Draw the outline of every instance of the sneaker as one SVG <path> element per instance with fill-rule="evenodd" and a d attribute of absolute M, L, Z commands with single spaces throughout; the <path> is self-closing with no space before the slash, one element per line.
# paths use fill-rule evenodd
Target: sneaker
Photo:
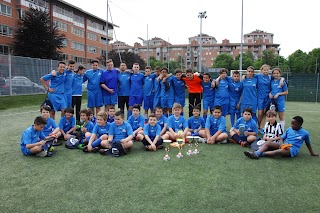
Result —
<path fill-rule="evenodd" d="M 252 159 L 259 159 L 259 156 L 254 152 L 245 151 L 244 154 L 248 157 Z"/>
<path fill-rule="evenodd" d="M 243 141 L 239 144 L 243 147 L 247 147 L 248 145 L 248 143 Z"/>
<path fill-rule="evenodd" d="M 89 151 L 88 152 L 88 147 L 86 146 L 85 145 L 82 149 L 83 152 L 88 153 Z"/>
<path fill-rule="evenodd" d="M 62 145 L 62 142 L 58 141 L 54 141 L 53 143 L 52 141 L 52 146 L 58 146 Z"/>
<path fill-rule="evenodd" d="M 110 149 L 100 149 L 99 152 L 101 155 L 107 155 L 107 151 Z"/>
<path fill-rule="evenodd" d="M 34 154 L 38 157 L 46 157 L 47 156 L 47 152 L 45 151 L 41 151 L 41 152 Z"/>
<path fill-rule="evenodd" d="M 264 135 L 264 133 L 265 133 L 263 128 L 261 128 L 259 132 L 260 134 Z"/>
<path fill-rule="evenodd" d="M 227 144 L 228 142 L 226 139 L 219 142 L 221 144 Z"/>
<path fill-rule="evenodd" d="M 94 149 L 93 147 L 91 152 L 94 153 L 98 153 L 100 149 L 99 147 L 94 147 Z"/>
<path fill-rule="evenodd" d="M 202 143 L 206 143 L 206 139 L 204 138 L 199 138 L 199 142 Z"/>
<path fill-rule="evenodd" d="M 235 144 L 238 144 L 234 139 L 230 139 L 231 142 Z"/>
<path fill-rule="evenodd" d="M 163 145 L 159 145 L 158 147 L 157 145 L 157 149 L 163 149 Z"/>

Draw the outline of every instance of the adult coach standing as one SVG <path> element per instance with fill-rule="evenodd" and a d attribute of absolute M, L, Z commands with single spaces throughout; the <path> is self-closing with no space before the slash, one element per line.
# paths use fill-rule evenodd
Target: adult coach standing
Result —
<path fill-rule="evenodd" d="M 103 104 L 101 87 L 100 86 L 100 80 L 103 70 L 99 69 L 99 64 L 98 60 L 93 60 L 92 62 L 91 60 L 92 68 L 92 69 L 86 71 L 83 78 L 83 82 L 84 82 L 88 81 L 87 88 L 88 92 L 87 97 L 88 95 L 88 101 L 87 106 L 93 110 L 93 112 L 97 114 L 100 110 L 100 108 Z M 96 110 L 93 109 L 96 108 Z"/>
<path fill-rule="evenodd" d="M 56 75 L 50 74 L 48 74 L 40 78 L 40 80 L 44 87 L 48 92 L 48 98 L 52 105 L 53 105 L 53 109 L 54 111 L 51 118 L 55 119 L 55 112 L 57 111 L 61 111 L 61 115 L 63 116 L 64 114 L 64 110 L 66 107 L 66 103 L 64 95 L 64 83 L 66 75 L 65 70 L 66 65 L 65 62 L 59 62 L 58 65 L 58 72 Z M 49 80 L 50 80 L 50 82 L 49 87 L 45 82 Z"/>
<path fill-rule="evenodd" d="M 114 64 L 112 60 L 110 59 L 108 60 L 107 61 L 107 70 L 105 70 L 102 74 L 100 79 L 100 83 L 102 90 L 103 99 L 103 103 L 105 106 L 105 111 L 108 112 L 109 107 L 113 106 L 114 107 L 117 103 L 118 80 L 118 70 L 114 68 Z"/>

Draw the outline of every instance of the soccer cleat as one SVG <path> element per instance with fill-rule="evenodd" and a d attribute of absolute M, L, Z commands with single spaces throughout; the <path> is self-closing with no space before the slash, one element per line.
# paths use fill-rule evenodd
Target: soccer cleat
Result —
<path fill-rule="evenodd" d="M 231 142 L 235 144 L 238 144 L 234 139 L 230 139 Z"/>
<path fill-rule="evenodd" d="M 99 152 L 100 148 L 99 147 L 95 147 L 91 149 L 93 150 L 90 152 L 95 153 Z"/>
<path fill-rule="evenodd" d="M 101 155 L 107 155 L 107 151 L 110 149 L 100 149 L 99 152 Z"/>
<path fill-rule="evenodd" d="M 88 153 L 89 151 L 88 152 L 88 147 L 86 146 L 85 145 L 82 149 L 83 152 Z"/>
<path fill-rule="evenodd" d="M 247 147 L 248 145 L 248 143 L 243 141 L 239 144 L 243 147 Z"/>
<path fill-rule="evenodd" d="M 227 144 L 228 142 L 226 139 L 219 142 L 221 144 Z"/>
<path fill-rule="evenodd" d="M 245 151 L 244 154 L 248 157 L 252 159 L 259 159 L 259 156 L 254 152 Z"/>
<path fill-rule="evenodd" d="M 204 138 L 199 138 L 199 142 L 202 143 L 206 143 L 206 139 Z"/>

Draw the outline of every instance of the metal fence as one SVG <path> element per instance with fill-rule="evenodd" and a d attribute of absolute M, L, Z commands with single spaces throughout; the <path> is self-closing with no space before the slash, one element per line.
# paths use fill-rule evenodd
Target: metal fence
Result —
<path fill-rule="evenodd" d="M 39 79 L 44 75 L 49 73 L 58 66 L 58 61 L 52 60 L 40 59 L 6 55 L 0 55 L 0 96 L 9 95 L 34 94 L 46 92 Z M 319 73 L 313 74 L 291 73 L 284 73 L 283 75 L 288 83 L 289 93 L 287 96 L 287 101 L 316 102 L 320 101 L 319 92 Z M 216 78 L 219 74 L 218 70 L 209 70 L 209 72 L 213 78 Z M 85 64 L 85 68 L 90 68 L 91 64 Z M 76 67 L 80 64 L 77 62 Z M 104 69 L 106 67 L 100 67 Z"/>

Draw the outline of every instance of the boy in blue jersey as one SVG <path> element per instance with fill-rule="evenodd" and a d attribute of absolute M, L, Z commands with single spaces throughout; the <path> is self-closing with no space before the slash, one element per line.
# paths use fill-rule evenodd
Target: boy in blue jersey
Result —
<path fill-rule="evenodd" d="M 161 127 L 160 126 L 157 122 L 157 118 L 156 115 L 152 114 L 149 117 L 148 122 L 149 123 L 144 126 L 144 136 L 142 140 L 141 141 L 145 147 L 146 150 L 149 151 L 155 151 L 162 148 L 163 140 L 163 139 L 160 135 L 161 131 Z"/>
<path fill-rule="evenodd" d="M 186 93 L 185 94 L 186 86 L 186 85 L 183 79 L 182 78 L 182 69 L 181 71 L 178 67 L 175 71 L 173 78 L 172 76 L 173 80 L 174 98 L 174 103 L 179 103 L 182 107 L 182 109 L 185 105 Z M 183 109 L 182 111 L 182 116 L 183 114 Z"/>
<path fill-rule="evenodd" d="M 117 102 L 118 79 L 118 70 L 114 68 L 114 64 L 112 60 L 110 59 L 108 60 L 107 61 L 107 70 L 103 71 L 103 72 L 100 79 L 100 85 L 102 89 L 103 103 L 105 106 L 105 112 L 108 112 L 108 108 L 112 106 L 114 107 Z"/>
<path fill-rule="evenodd" d="M 143 137 L 144 118 L 140 113 L 140 105 L 136 104 L 133 107 L 132 114 L 128 119 L 127 123 L 128 122 L 131 126 L 133 131 L 133 136 L 134 136 L 136 140 L 140 141 Z"/>
<path fill-rule="evenodd" d="M 89 119 L 95 126 L 97 118 L 96 117 L 94 114 L 93 110 L 90 108 L 88 108 L 89 113 L 90 113 Z"/>
<path fill-rule="evenodd" d="M 44 118 L 46 122 L 46 125 L 45 125 L 43 130 L 42 131 L 46 137 L 48 136 L 52 136 L 56 138 L 60 137 L 61 135 L 60 129 L 57 125 L 55 121 L 51 118 L 50 117 L 50 113 L 51 109 L 50 106 L 43 106 L 40 108 L 40 112 L 43 119 Z"/>
<path fill-rule="evenodd" d="M 118 74 L 118 106 L 122 113 L 124 114 L 125 105 L 127 110 L 128 110 L 129 106 L 130 85 L 130 78 L 131 74 L 125 70 L 127 70 L 127 67 L 125 63 L 121 63 L 120 66 L 120 71 Z"/>
<path fill-rule="evenodd" d="M 73 117 L 74 112 L 73 108 L 69 107 L 65 109 L 65 115 L 60 119 L 59 126 L 61 134 L 61 138 L 62 136 L 64 140 L 68 140 L 69 138 L 73 137 L 75 129 L 76 129 L 76 120 L 74 116 Z"/>
<path fill-rule="evenodd" d="M 187 135 L 198 136 L 199 136 L 200 132 L 200 130 L 203 130 L 205 126 L 205 122 L 203 118 L 200 115 L 200 107 L 196 106 L 193 109 L 193 116 L 191 116 L 188 120 L 188 127 L 189 131 Z"/>
<path fill-rule="evenodd" d="M 215 106 L 212 112 L 212 116 L 211 114 L 207 119 L 205 126 L 205 130 L 204 130 L 207 143 L 209 144 L 213 144 L 218 143 L 218 144 L 223 143 L 227 143 L 228 133 L 227 135 L 226 126 L 226 120 L 224 116 L 222 116 L 222 107 L 220 106 Z M 203 130 L 199 133 L 203 138 Z"/>
<path fill-rule="evenodd" d="M 220 71 L 220 75 L 216 82 L 216 87 L 215 100 L 214 105 L 217 106 L 221 106 L 222 110 L 222 116 L 226 116 L 229 112 L 230 97 L 229 90 L 229 83 L 227 79 L 228 70 L 224 68 L 223 67 Z"/>
<path fill-rule="evenodd" d="M 251 152 L 247 151 L 243 153 L 251 159 L 259 159 L 259 157 L 272 157 L 277 156 L 290 157 L 294 157 L 299 154 L 300 149 L 304 141 L 305 143 L 312 157 L 313 156 L 319 156 L 319 154 L 314 153 L 311 145 L 309 132 L 302 128 L 303 118 L 299 116 L 295 116 L 291 121 L 291 127 L 287 129 L 285 133 L 281 137 L 280 144 L 268 141 L 256 152 Z"/>
<path fill-rule="evenodd" d="M 65 67 L 65 63 L 63 62 L 59 62 L 58 65 L 58 73 L 55 74 L 57 75 L 49 74 L 48 74 L 40 78 L 40 80 L 44 87 L 48 92 L 48 98 L 51 103 L 53 106 L 54 110 L 53 114 L 51 114 L 52 118 L 55 119 L 55 112 L 57 111 L 61 111 L 61 116 L 65 115 L 64 114 L 64 110 L 66 107 L 66 103 L 64 95 L 64 91 L 65 91 L 64 87 L 64 83 L 66 75 L 65 71 L 64 73 Z M 50 81 L 50 85 L 48 86 L 46 82 L 46 81 Z"/>
<path fill-rule="evenodd" d="M 256 136 L 258 132 L 257 124 L 255 120 L 252 117 L 252 110 L 249 108 L 245 108 L 243 112 L 243 117 L 239 118 L 236 123 L 231 129 L 230 131 L 231 141 L 236 144 L 240 144 L 242 146 L 248 146 L 253 142 L 256 140 Z"/>
<path fill-rule="evenodd" d="M 238 119 L 241 117 L 240 106 L 240 99 L 242 91 L 242 83 L 240 80 L 240 74 L 237 70 L 232 73 L 232 78 L 228 77 L 227 78 L 229 82 L 230 101 L 229 110 L 231 125 L 232 127 L 234 124 L 236 119 Z"/>
<path fill-rule="evenodd" d="M 144 76 L 143 74 L 139 72 L 140 68 L 138 63 L 134 63 L 132 68 L 133 72 L 131 75 L 130 80 L 131 84 L 130 89 L 129 104 L 129 108 L 128 115 L 129 117 L 132 113 L 132 110 L 134 105 L 137 104 L 141 106 L 143 101 L 143 90 Z"/>
<path fill-rule="evenodd" d="M 34 155 L 40 153 L 44 150 L 46 142 L 45 140 L 50 138 L 50 136 L 48 137 L 45 136 L 42 131 L 43 130 L 46 123 L 45 119 L 40 116 L 39 116 L 35 118 L 34 123 L 34 124 L 26 129 L 22 134 L 22 136 L 20 142 L 20 149 L 23 154 L 27 156 Z"/>
<path fill-rule="evenodd" d="M 107 122 L 111 123 L 114 122 L 115 111 L 115 107 L 114 106 L 110 106 L 108 110 L 108 114 L 107 112 L 108 115 Z"/>
<path fill-rule="evenodd" d="M 80 122 L 84 123 L 83 124 L 81 128 L 81 138 L 80 143 L 85 144 L 89 143 L 88 142 L 86 139 L 88 136 L 89 138 L 93 130 L 94 126 L 94 124 L 89 120 L 90 114 L 90 113 L 88 109 L 84 109 L 80 111 Z"/>
<path fill-rule="evenodd" d="M 81 65 L 79 65 L 77 70 L 75 71 L 75 75 L 73 76 L 72 89 L 72 108 L 76 107 L 75 113 L 76 115 L 76 120 L 79 121 L 80 121 L 80 114 L 82 99 L 82 89 L 83 77 L 85 70 L 85 68 Z"/>
<path fill-rule="evenodd" d="M 109 135 L 108 139 L 101 142 L 101 146 L 105 148 L 110 149 L 112 148 L 111 142 L 117 143 L 121 144 L 123 148 L 125 151 L 131 148 L 133 145 L 132 138 L 133 140 L 133 132 L 132 128 L 130 124 L 124 121 L 124 115 L 120 112 L 122 111 L 118 111 L 115 115 L 115 122 L 110 125 L 110 128 Z M 107 150 L 101 150 L 100 154 L 101 153 L 105 152 Z"/>
<path fill-rule="evenodd" d="M 183 142 L 185 142 L 185 139 L 189 130 L 187 121 L 185 117 L 181 115 L 182 110 L 182 106 L 180 104 L 176 103 L 174 103 L 172 110 L 173 111 L 173 115 L 171 115 L 168 119 L 168 130 L 166 133 L 167 136 L 164 137 L 169 138 L 173 141 L 175 141 L 179 138 L 183 139 Z"/>
<path fill-rule="evenodd" d="M 96 114 L 100 111 L 100 107 L 103 105 L 102 92 L 100 84 L 100 80 L 103 70 L 99 69 L 99 64 L 98 60 L 93 60 L 91 61 L 92 67 L 92 69 L 86 71 L 83 78 L 83 82 L 84 82 L 88 81 L 87 85 L 87 89 L 88 93 L 87 92 L 88 97 L 88 101 L 87 106 L 92 109 L 94 114 L 96 113 Z"/>
<path fill-rule="evenodd" d="M 161 75 L 161 68 L 158 66 L 154 68 L 154 72 L 156 76 L 155 77 L 153 86 L 154 98 L 154 102 L 153 100 L 154 107 L 153 107 L 154 109 L 159 106 L 161 106 L 161 91 L 160 78 L 159 78 Z"/>
<path fill-rule="evenodd" d="M 203 76 L 203 80 L 201 83 L 203 90 L 202 99 L 203 97 L 203 117 L 205 122 L 207 118 L 208 108 L 210 111 L 211 112 L 214 108 L 215 90 L 215 83 L 214 79 L 211 83 L 210 78 L 210 74 L 208 73 L 204 73 Z"/>
<path fill-rule="evenodd" d="M 64 71 L 66 75 L 64 83 L 64 95 L 66 103 L 66 107 L 72 107 L 72 91 L 73 85 L 72 87 L 74 74 L 75 65 L 75 61 L 73 60 L 69 60 L 67 69 Z"/>
<path fill-rule="evenodd" d="M 144 108 L 145 113 L 144 111 L 145 122 L 148 121 L 148 114 L 149 108 L 151 112 L 152 112 L 154 108 L 153 107 L 154 94 L 152 90 L 153 90 L 153 86 L 156 75 L 157 74 L 152 73 L 151 75 L 151 68 L 150 66 L 146 66 L 145 69 L 144 86 L 143 85 L 144 101 L 143 100 Z"/>
<path fill-rule="evenodd" d="M 168 119 L 167 117 L 163 115 L 163 110 L 161 106 L 157 106 L 155 109 L 155 113 L 157 118 L 157 123 L 160 125 L 161 129 L 160 136 L 163 136 L 167 131 L 167 119 Z M 163 139 L 167 139 L 169 138 L 165 138 Z"/>
<path fill-rule="evenodd" d="M 172 109 L 174 102 L 174 95 L 173 80 L 173 76 L 169 76 L 168 73 L 168 69 L 165 67 L 161 69 L 162 80 L 160 81 L 161 87 L 161 106 L 162 106 L 164 111 L 164 115 L 169 116 L 172 114 Z"/>
<path fill-rule="evenodd" d="M 252 111 L 252 117 L 256 122 L 258 121 L 256 116 L 257 104 L 257 82 L 258 82 L 256 78 L 254 78 L 254 67 L 250 66 L 247 69 L 246 73 L 246 77 L 243 81 L 243 88 L 240 100 L 240 111 L 243 112 L 245 108 L 250 108 Z"/>

